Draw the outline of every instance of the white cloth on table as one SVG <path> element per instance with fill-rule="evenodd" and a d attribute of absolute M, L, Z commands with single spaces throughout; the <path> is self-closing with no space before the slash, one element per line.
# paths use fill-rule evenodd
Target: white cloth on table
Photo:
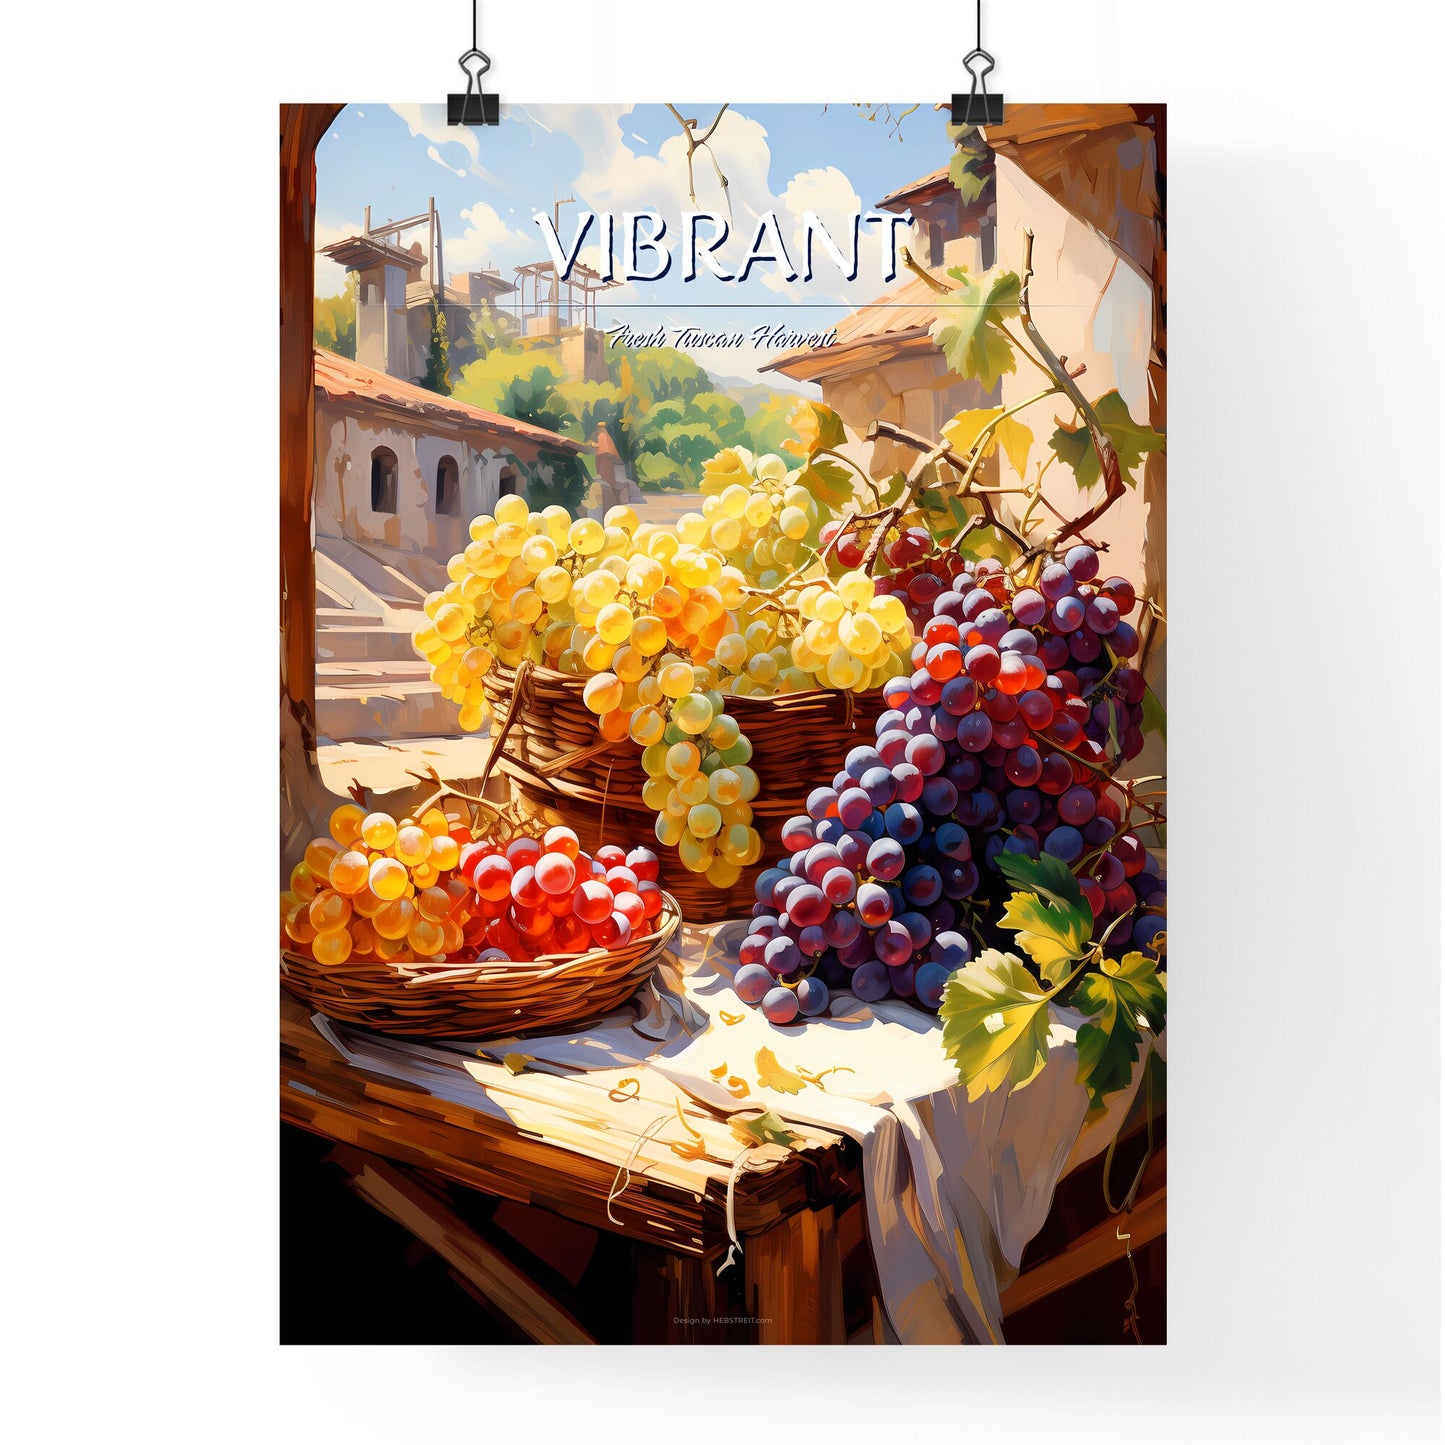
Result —
<path fill-rule="evenodd" d="M 722 1115 L 770 1108 L 784 1120 L 810 1124 L 854 1138 L 861 1148 L 868 1233 L 888 1325 L 901 1343 L 1001 1342 L 1000 1293 L 1015 1279 L 1024 1248 L 1045 1223 L 1058 1181 L 1071 1169 L 1105 1149 L 1129 1112 L 1142 1072 L 1094 1118 L 1087 1118 L 1087 1092 L 1077 1080 L 1075 1033 L 1082 1017 L 1067 1009 L 1052 1009 L 1048 1063 L 1025 1089 L 969 1101 L 943 1048 L 938 1018 L 897 999 L 868 1004 L 847 994 L 834 997 L 828 1016 L 780 1028 L 735 999 L 730 976 L 745 925 L 735 920 L 709 929 L 683 928 L 652 982 L 625 1007 L 566 1036 L 436 1046 L 372 1035 L 316 1016 L 317 1026 L 350 1062 L 500 1117 L 504 1114 L 465 1066 L 470 1058 L 525 1052 L 529 1068 L 559 1072 L 649 1068 Z M 821 1085 L 781 1093 L 761 1083 L 755 1055 L 768 1047 L 785 1069 L 827 1074 Z M 744 1077 L 751 1091 L 739 1099 L 721 1081 L 730 1074 Z"/>

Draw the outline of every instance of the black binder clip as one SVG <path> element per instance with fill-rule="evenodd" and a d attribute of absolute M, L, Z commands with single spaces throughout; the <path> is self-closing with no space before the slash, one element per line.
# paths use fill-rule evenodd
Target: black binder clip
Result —
<path fill-rule="evenodd" d="M 465 93 L 448 93 L 447 98 L 447 124 L 452 125 L 462 124 L 495 126 L 499 124 L 499 96 L 494 93 L 484 93 L 481 87 L 483 75 L 491 68 L 490 58 L 477 46 L 477 0 L 473 2 L 473 33 L 472 46 L 460 56 L 458 62 L 467 78 L 467 87 Z"/>
<path fill-rule="evenodd" d="M 995 64 L 994 57 L 981 47 L 981 8 L 982 0 L 978 0 L 976 11 L 976 46 L 961 62 L 970 75 L 972 83 L 969 94 L 953 93 L 950 118 L 954 125 L 1002 125 L 1004 101 L 1002 94 L 989 94 L 986 81 Z"/>

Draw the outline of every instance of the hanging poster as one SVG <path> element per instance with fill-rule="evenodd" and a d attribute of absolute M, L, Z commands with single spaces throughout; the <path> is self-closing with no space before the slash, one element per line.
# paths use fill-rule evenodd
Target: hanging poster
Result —
<path fill-rule="evenodd" d="M 283 1337 L 291 1340 L 756 1343 L 1162 1342 L 1165 1310 L 1165 109 L 1149 105 L 1008 105 L 1000 125 L 952 125 L 946 106 L 740 104 L 623 106 L 504 105 L 498 127 L 463 128 L 428 105 L 284 106 L 282 117 L 282 890 Z"/>

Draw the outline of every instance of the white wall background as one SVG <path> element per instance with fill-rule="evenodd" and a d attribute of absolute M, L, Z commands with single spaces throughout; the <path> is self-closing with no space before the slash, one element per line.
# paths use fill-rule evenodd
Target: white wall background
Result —
<path fill-rule="evenodd" d="M 885 1361 L 683 1354 L 278 1351 L 274 1346 L 274 706 L 276 104 L 283 99 L 440 100 L 468 38 L 466 0 L 256 0 L 240 9 L 84 0 L 12 21 L 5 88 L 7 327 L 30 342 L 7 350 L 11 592 L 26 619 L 13 635 L 9 849 L 36 821 L 72 841 L 21 850 L 6 892 L 31 904 L 8 931 L 7 1312 L 25 1342 L 10 1403 L 22 1440 L 383 1440 L 407 1435 L 606 1440 L 798 1437 L 1049 1440 L 1408 1440 L 1431 1437 L 1439 1331 L 1438 641 L 1440 320 L 1439 81 L 1428 6 L 1029 0 L 988 4 L 985 35 L 1009 99 L 1165 100 L 1169 108 L 1172 893 L 1170 1344 L 1163 1353 L 983 1352 Z M 529 100 L 942 98 L 961 81 L 973 7 L 733 0 L 719 6 L 491 0 L 482 29 L 503 96 Z M 198 838 L 235 856 L 254 882 L 166 905 L 153 928 L 131 923 Z"/>

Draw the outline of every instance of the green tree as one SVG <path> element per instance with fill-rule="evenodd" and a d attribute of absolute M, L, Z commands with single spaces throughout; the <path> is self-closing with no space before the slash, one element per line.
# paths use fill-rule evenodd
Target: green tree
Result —
<path fill-rule="evenodd" d="M 461 401 L 564 435 L 577 424 L 559 390 L 562 373 L 558 358 L 540 350 L 520 351 L 496 350 L 465 367 L 453 395 Z M 535 466 L 517 462 L 529 504 L 537 508 L 555 503 L 574 511 L 591 479 L 586 458 L 562 450 L 543 449 Z"/>
<path fill-rule="evenodd" d="M 624 444 L 623 401 L 620 388 L 612 382 L 563 381 L 554 388 L 567 418 L 567 434 L 588 443 L 594 438 L 600 425 L 606 428 L 619 452 L 625 458 Z"/>
<path fill-rule="evenodd" d="M 434 297 L 430 305 L 431 327 L 426 371 L 420 383 L 423 387 L 443 395 L 449 395 L 452 389 L 449 377 L 448 344 L 448 330 L 445 311 Z"/>
<path fill-rule="evenodd" d="M 723 447 L 747 443 L 747 416 L 742 406 L 729 395 L 713 390 L 698 393 L 689 400 L 685 420 L 711 425 Z"/>
<path fill-rule="evenodd" d="M 316 346 L 354 360 L 356 356 L 356 325 L 358 286 L 358 278 L 356 272 L 348 272 L 343 294 L 316 299 L 314 305 L 314 341 Z"/>
<path fill-rule="evenodd" d="M 790 419 L 801 398 L 780 393 L 761 402 L 746 419 L 746 446 L 756 454 L 780 453 L 784 442 L 794 437 Z"/>
<path fill-rule="evenodd" d="M 669 347 L 653 347 L 634 349 L 615 347 L 608 350 L 609 369 L 614 379 L 622 383 L 621 371 L 625 363 L 631 373 L 631 385 L 644 409 L 657 401 L 675 398 L 687 400 L 701 392 L 713 390 L 713 383 L 707 372 L 686 353 Z"/>
<path fill-rule="evenodd" d="M 454 385 L 463 370 L 474 361 L 483 358 L 497 350 L 516 350 L 516 324 L 513 318 L 488 303 L 473 308 L 468 315 L 466 325 L 457 327 L 457 334 L 450 338 L 449 355 Z"/>

